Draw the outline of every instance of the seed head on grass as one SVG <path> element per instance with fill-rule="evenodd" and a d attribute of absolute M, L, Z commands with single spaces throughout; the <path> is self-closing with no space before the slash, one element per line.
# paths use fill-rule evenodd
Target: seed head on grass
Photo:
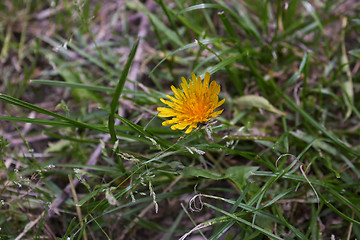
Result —
<path fill-rule="evenodd" d="M 172 101 L 161 99 L 160 100 L 171 108 L 161 107 L 156 108 L 159 112 L 158 116 L 163 117 L 173 117 L 172 119 L 164 121 L 161 125 L 166 126 L 172 125 L 171 130 L 182 130 L 188 127 L 185 133 L 187 134 L 191 132 L 193 128 L 197 127 L 198 123 L 206 123 L 210 120 L 220 115 L 224 110 L 215 111 L 215 109 L 222 105 L 225 101 L 225 99 L 219 100 L 218 94 L 220 93 L 220 85 L 213 81 L 209 84 L 210 78 L 210 74 L 206 71 L 203 84 L 200 76 L 196 77 L 194 73 L 191 74 L 192 78 L 187 83 L 186 78 L 182 77 L 181 89 L 171 86 L 171 88 L 174 93 L 174 97 L 167 95 L 165 96 Z"/>

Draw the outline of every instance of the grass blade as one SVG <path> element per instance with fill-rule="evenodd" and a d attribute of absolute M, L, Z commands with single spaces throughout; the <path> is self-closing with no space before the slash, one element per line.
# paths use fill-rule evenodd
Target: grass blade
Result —
<path fill-rule="evenodd" d="M 70 118 L 57 114 L 45 109 L 41 108 L 29 103 L 23 101 L 4 94 L 0 94 L 0 101 L 6 102 L 14 105 L 18 106 L 43 114 L 54 117 L 60 119 L 61 119 L 69 123 L 73 126 L 76 127 L 87 128 L 95 130 L 106 133 L 108 132 L 104 129 L 100 128 L 93 125 L 74 120 Z"/>
<path fill-rule="evenodd" d="M 251 223 L 248 221 L 233 214 L 227 212 L 221 209 L 211 205 L 207 203 L 204 203 L 204 205 L 213 209 L 231 218 L 252 228 L 256 230 L 273 239 L 282 240 L 284 240 L 283 239 L 271 233 L 256 225 Z"/>
<path fill-rule="evenodd" d="M 358 157 L 360 157 L 360 153 L 357 151 L 347 146 L 335 136 L 331 133 L 323 126 L 319 123 L 313 118 L 305 111 L 299 106 L 274 84 L 273 83 L 274 90 L 285 100 L 287 104 L 293 108 L 295 110 L 300 113 L 301 116 L 306 120 L 316 129 L 320 131 L 326 136 L 332 140 L 332 142 L 344 151 Z"/>
<path fill-rule="evenodd" d="M 140 39 L 138 39 L 132 48 L 125 66 L 123 70 L 118 83 L 116 87 L 115 92 L 110 105 L 110 113 L 108 121 L 108 126 L 111 137 L 112 142 L 115 143 L 116 139 L 115 126 L 114 128 L 115 122 L 115 112 L 118 106 L 118 102 L 128 74 L 130 68 L 135 56 L 136 51 L 138 47 Z"/>
<path fill-rule="evenodd" d="M 115 92 L 115 89 L 113 88 L 108 87 L 91 85 L 78 83 L 74 83 L 61 81 L 52 80 L 38 79 L 32 79 L 34 80 L 30 80 L 30 83 L 46 85 L 53 86 L 65 87 L 72 88 L 77 88 L 94 91 L 107 92 L 111 93 Z"/>

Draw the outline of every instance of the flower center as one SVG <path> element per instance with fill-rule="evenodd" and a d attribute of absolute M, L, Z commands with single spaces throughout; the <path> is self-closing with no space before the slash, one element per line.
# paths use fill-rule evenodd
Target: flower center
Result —
<path fill-rule="evenodd" d="M 206 108 L 207 103 L 204 102 L 204 100 L 197 97 L 198 98 L 192 99 L 191 98 L 190 104 L 187 106 L 189 107 L 188 110 L 190 118 L 192 122 L 199 122 L 204 123 L 208 121 L 208 112 Z"/>

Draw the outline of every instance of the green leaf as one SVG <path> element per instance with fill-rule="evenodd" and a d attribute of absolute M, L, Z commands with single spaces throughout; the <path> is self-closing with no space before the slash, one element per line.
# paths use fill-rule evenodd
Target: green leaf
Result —
<path fill-rule="evenodd" d="M 71 145 L 70 141 L 66 140 L 60 140 L 54 143 L 49 142 L 48 144 L 49 146 L 44 152 L 44 154 L 55 153 L 55 152 L 59 152 L 63 151 Z"/>
<path fill-rule="evenodd" d="M 243 96 L 235 99 L 234 102 L 236 104 L 252 107 L 261 108 L 265 110 L 279 114 L 283 116 L 287 116 L 285 115 L 287 114 L 275 108 L 268 100 L 261 96 L 251 95 L 246 95 L 248 96 Z"/>
<path fill-rule="evenodd" d="M 220 62 L 214 66 L 208 68 L 205 72 L 200 75 L 201 78 L 204 79 L 205 73 L 206 72 L 210 72 L 208 73 L 212 74 L 220 70 L 221 70 L 230 64 L 234 62 L 236 62 L 236 60 L 241 59 L 243 56 L 244 58 L 245 53 L 242 54 L 236 55 L 235 55 L 231 57 L 227 58 L 224 60 Z"/>
<path fill-rule="evenodd" d="M 259 40 L 261 39 L 260 35 L 255 26 L 251 21 L 249 17 L 245 11 L 241 11 L 240 14 L 234 11 L 225 4 L 221 5 L 221 4 L 206 3 L 202 3 L 200 4 L 191 6 L 182 10 L 178 13 L 179 15 L 184 13 L 187 12 L 201 9 L 212 8 L 219 9 L 223 10 L 227 12 L 236 20 L 237 20 L 237 24 L 247 33 L 251 33 L 254 36 Z"/>
<path fill-rule="evenodd" d="M 199 169 L 195 167 L 185 167 L 182 172 L 182 175 L 185 177 L 202 177 L 214 180 L 220 180 L 225 178 L 224 174 L 219 173 L 215 171 L 203 169 Z"/>
<path fill-rule="evenodd" d="M 67 83 L 74 84 L 81 84 L 80 75 L 81 72 L 77 72 L 81 70 L 78 70 L 74 71 L 74 69 L 70 69 L 65 67 L 61 67 L 57 69 L 57 71 L 60 75 Z M 95 101 L 99 99 L 99 97 L 95 93 L 91 92 L 86 89 L 82 88 L 73 88 L 72 91 L 72 95 L 79 101 L 83 101 L 89 99 L 89 100 L 93 100 Z"/>
<path fill-rule="evenodd" d="M 32 118 L 18 117 L 14 117 L 0 116 L 0 120 L 15 122 L 22 122 L 35 124 L 52 126 L 63 127 L 72 127 L 73 125 L 67 122 L 62 121 L 50 120 L 45 120 Z"/>
<path fill-rule="evenodd" d="M 182 39 L 171 29 L 164 24 L 163 21 L 158 18 L 157 15 L 153 14 L 139 1 L 127 1 L 126 4 L 129 8 L 139 11 L 142 11 L 149 19 L 153 25 L 155 29 L 155 27 L 160 30 L 159 31 L 163 32 L 165 36 L 170 39 L 172 43 L 174 43 L 179 46 L 183 45 Z"/>
<path fill-rule="evenodd" d="M 203 31 L 203 29 L 196 24 L 193 23 L 187 16 L 183 16 L 179 15 L 177 9 L 173 9 L 169 4 L 164 2 L 164 0 L 157 0 L 156 2 L 161 6 L 171 26 L 171 30 L 172 28 L 181 39 L 181 36 L 179 32 L 179 26 L 181 26 L 180 22 L 185 26 L 190 29 L 197 35 L 202 35 Z"/>
<path fill-rule="evenodd" d="M 339 138 L 332 133 L 329 132 L 323 125 L 319 123 L 305 111 L 299 106 L 289 97 L 274 84 L 273 86 L 275 91 L 282 97 L 289 106 L 295 110 L 307 121 L 316 129 L 321 132 L 330 139 L 335 144 L 345 152 L 353 155 L 359 157 L 360 153 L 344 144 Z"/>
<path fill-rule="evenodd" d="M 347 109 L 344 119 L 345 120 L 349 118 L 352 113 L 352 106 L 354 102 L 354 90 L 352 78 L 352 74 L 349 66 L 349 62 L 346 51 L 345 42 L 346 37 L 345 36 L 345 29 L 347 25 L 347 18 L 342 18 L 342 22 L 341 41 L 341 52 L 340 63 L 342 67 L 343 76 L 341 83 L 345 102 Z"/>
<path fill-rule="evenodd" d="M 299 231 L 298 228 L 295 227 L 290 224 L 280 211 L 278 206 L 276 205 L 275 207 L 278 213 L 279 214 L 277 214 L 282 221 L 283 223 L 284 224 L 296 235 L 298 239 L 305 240 L 307 239 L 302 232 Z"/>
<path fill-rule="evenodd" d="M 334 156 L 337 156 L 344 160 L 347 165 L 348 165 L 350 169 L 352 169 L 357 176 L 360 176 L 360 173 L 358 169 L 343 155 L 335 148 L 329 144 L 323 141 L 327 139 L 318 138 L 314 138 L 314 137 L 299 130 L 295 131 L 297 132 L 290 131 L 290 134 L 305 142 L 310 143 L 312 142 L 312 146 L 316 149 L 320 149 L 324 151 L 329 153 Z M 327 166 L 332 170 L 333 170 L 336 175 L 338 175 L 338 173 L 332 168 L 332 164 L 331 163 Z"/>
<path fill-rule="evenodd" d="M 170 57 L 174 55 L 179 52 L 192 48 L 199 46 L 200 45 L 196 42 L 192 43 L 191 43 L 177 49 L 171 52 L 160 61 L 159 62 L 150 72 L 149 75 L 151 75 L 160 65 L 161 64 Z M 200 43 L 205 45 L 214 43 L 230 41 L 230 42 L 232 41 L 227 38 L 217 37 L 218 38 L 214 38 L 198 40 Z M 205 73 L 204 74 L 205 76 Z"/>
<path fill-rule="evenodd" d="M 112 142 L 115 143 L 116 139 L 115 126 L 114 128 L 115 122 L 115 110 L 117 109 L 119 98 L 121 94 L 124 85 L 130 68 L 135 56 L 136 51 L 138 47 L 140 39 L 138 39 L 132 48 L 125 66 L 123 70 L 118 83 L 116 87 L 114 95 L 112 101 L 110 105 L 110 113 L 108 123 L 109 130 L 111 137 Z"/>
<path fill-rule="evenodd" d="M 229 167 L 225 172 L 225 174 L 226 178 L 227 178 L 233 182 L 234 182 L 241 192 L 242 192 L 248 183 L 247 179 L 252 175 L 252 173 L 256 171 L 259 167 L 249 166 L 235 166 L 233 167 Z"/>
<path fill-rule="evenodd" d="M 262 233 L 263 234 L 267 235 L 270 239 L 274 239 L 281 240 L 283 239 L 266 230 L 242 218 L 237 216 L 234 214 L 229 213 L 221 209 L 207 203 L 204 203 L 204 205 L 213 209 L 225 215 L 230 218 L 246 225 Z"/>
<path fill-rule="evenodd" d="M 115 89 L 113 88 L 101 86 L 91 85 L 79 83 L 70 82 L 66 82 L 53 80 L 37 79 L 30 80 L 30 83 L 46 85 L 52 86 L 56 86 L 73 88 L 77 88 L 89 90 L 91 91 L 108 92 L 112 93 L 115 92 Z"/>
<path fill-rule="evenodd" d="M 348 221 L 357 225 L 358 226 L 360 226 L 360 222 L 346 215 L 339 210 L 332 204 L 331 205 L 330 201 L 326 198 L 320 193 L 318 193 L 319 196 L 324 203 L 336 213 L 344 219 Z"/>
<path fill-rule="evenodd" d="M 117 118 L 123 123 L 127 125 L 133 130 L 141 135 L 141 136 L 146 138 L 151 141 L 154 140 L 156 143 L 165 148 L 167 148 L 171 146 L 171 143 L 159 137 L 153 135 L 142 127 L 130 121 L 125 118 L 118 115 L 114 116 Z M 138 140 L 136 141 L 140 141 L 142 140 Z M 147 140 L 146 142 L 148 142 Z"/>
<path fill-rule="evenodd" d="M 360 25 L 360 19 L 352 19 L 352 23 L 353 21 L 356 25 Z"/>
<path fill-rule="evenodd" d="M 360 49 L 354 49 L 356 50 L 352 50 L 348 51 L 348 53 L 358 58 L 360 58 Z"/>
<path fill-rule="evenodd" d="M 282 89 L 286 89 L 290 87 L 292 85 L 301 77 L 301 73 L 305 73 L 304 72 L 306 68 L 305 67 L 306 64 L 309 64 L 309 59 L 311 58 L 307 57 L 310 55 L 306 52 L 305 52 L 299 67 L 298 71 L 293 74 L 285 84 Z"/>
<path fill-rule="evenodd" d="M 223 9 L 223 6 L 219 4 L 207 3 L 207 4 L 205 3 L 201 3 L 203 4 L 199 4 L 191 6 L 182 10 L 178 12 L 179 15 L 184 13 L 192 11 L 201 9 L 212 8 Z"/>
<path fill-rule="evenodd" d="M 195 167 L 185 167 L 182 172 L 183 177 L 201 177 L 210 179 L 214 180 L 218 180 L 227 179 L 235 183 L 239 190 L 243 191 L 244 188 L 247 184 L 247 180 L 252 173 L 258 169 L 258 167 L 248 166 L 234 166 L 236 167 L 231 167 L 226 170 L 224 174 L 212 170 L 200 169 L 199 169 Z"/>
<path fill-rule="evenodd" d="M 95 130 L 102 132 L 107 133 L 107 131 L 94 125 L 81 122 L 63 116 L 52 112 L 48 110 L 38 107 L 34 105 L 18 99 L 12 97 L 4 94 L 0 94 L 0 101 L 1 101 L 18 106 L 37 112 L 63 120 L 71 124 L 72 126 L 77 127 L 87 128 Z"/>

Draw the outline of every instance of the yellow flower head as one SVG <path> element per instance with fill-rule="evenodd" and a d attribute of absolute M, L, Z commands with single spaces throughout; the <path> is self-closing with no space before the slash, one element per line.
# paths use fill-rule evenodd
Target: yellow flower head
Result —
<path fill-rule="evenodd" d="M 199 75 L 197 78 L 193 72 L 191 75 L 193 79 L 189 79 L 189 84 L 183 76 L 181 86 L 182 90 L 171 86 L 171 88 L 174 93 L 174 97 L 167 95 L 165 96 L 172 101 L 161 99 L 160 100 L 171 108 L 160 107 L 156 108 L 159 112 L 158 116 L 163 117 L 174 117 L 170 120 L 164 121 L 161 125 L 166 126 L 172 125 L 171 127 L 172 131 L 177 129 L 182 130 L 189 126 L 185 132 L 186 133 L 190 133 L 192 129 L 197 127 L 198 123 L 205 123 L 221 114 L 224 110 L 217 111 L 213 111 L 218 107 L 222 105 L 225 101 L 225 98 L 219 102 L 219 98 L 218 95 L 220 91 L 220 85 L 213 81 L 212 81 L 209 87 L 210 74 L 206 71 L 203 84 Z"/>

